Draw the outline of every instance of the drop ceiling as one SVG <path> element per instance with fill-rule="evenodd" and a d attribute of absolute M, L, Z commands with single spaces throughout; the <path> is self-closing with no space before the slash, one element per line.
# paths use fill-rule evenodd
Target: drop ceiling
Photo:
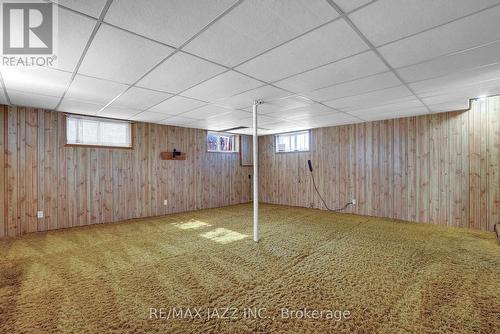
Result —
<path fill-rule="evenodd" d="M 266 102 L 259 109 L 261 134 L 273 133 L 433 113 L 467 108 L 472 97 L 500 94 L 500 0 L 195 0 L 95 0 L 91 1 L 59 0 L 58 5 L 58 63 L 51 68 L 0 67 L 0 103 L 38 107 L 72 113 L 215 130 L 251 126 L 251 104 L 256 98 Z"/>

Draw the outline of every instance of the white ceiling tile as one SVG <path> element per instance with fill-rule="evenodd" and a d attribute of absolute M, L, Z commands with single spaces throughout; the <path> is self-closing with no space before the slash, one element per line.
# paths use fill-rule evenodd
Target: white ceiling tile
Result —
<path fill-rule="evenodd" d="M 407 82 L 413 82 L 437 77 L 481 66 L 500 62 L 500 41 L 484 46 L 442 57 L 426 62 L 398 69 L 398 72 L 403 79 Z"/>
<path fill-rule="evenodd" d="M 261 100 L 265 103 L 269 102 L 272 100 L 290 95 L 290 93 L 278 88 L 268 85 L 267 85 L 233 96 L 225 99 L 218 100 L 217 104 L 234 108 L 245 108 L 251 106 L 255 100 Z"/>
<path fill-rule="evenodd" d="M 146 1 L 128 0 L 113 1 L 104 21 L 148 37 L 177 47 L 184 43 L 236 2 L 236 0 L 150 0 Z"/>
<path fill-rule="evenodd" d="M 436 92 L 444 90 L 454 90 L 473 85 L 479 84 L 483 82 L 486 83 L 489 81 L 500 79 L 500 64 L 496 64 L 455 73 L 441 77 L 417 82 L 409 85 L 418 95 L 432 95 Z"/>
<path fill-rule="evenodd" d="M 31 67 L 17 66 L 7 67 L 8 66 L 2 68 L 2 73 L 5 84 L 8 90 L 12 89 L 29 93 L 58 97 L 60 98 L 63 94 L 71 78 L 72 74 L 67 72 L 43 67 Z"/>
<path fill-rule="evenodd" d="M 220 106 L 212 105 L 208 105 L 201 107 L 184 113 L 179 116 L 186 117 L 193 119 L 204 119 L 212 117 L 218 115 L 231 113 L 232 109 L 225 108 Z"/>
<path fill-rule="evenodd" d="M 436 104 L 428 104 L 428 105 L 432 112 L 447 112 L 451 111 L 468 110 L 470 106 L 469 104 L 469 100 L 467 99 L 458 99 L 456 100 L 448 101 Z"/>
<path fill-rule="evenodd" d="M 312 128 L 334 126 L 358 123 L 362 121 L 357 118 L 343 113 L 330 113 L 330 114 L 318 116 L 313 116 L 306 118 L 302 119 L 301 122 L 308 127 Z"/>
<path fill-rule="evenodd" d="M 279 111 L 309 106 L 315 103 L 313 101 L 304 97 L 297 95 L 290 96 L 266 102 L 258 106 L 258 114 L 266 114 Z M 252 107 L 244 109 L 248 111 L 252 111 Z"/>
<path fill-rule="evenodd" d="M 145 110 L 152 106 L 157 104 L 173 95 L 167 93 L 150 90 L 137 87 L 132 87 L 114 101 L 112 105 L 113 106 L 123 107 L 141 110 Z"/>
<path fill-rule="evenodd" d="M 319 89 L 308 93 L 304 93 L 304 95 L 310 98 L 321 102 L 350 96 L 359 95 L 373 91 L 397 86 L 401 85 L 401 81 L 391 72 L 386 72 L 369 76 L 364 78 L 358 79 L 335 85 Z"/>
<path fill-rule="evenodd" d="M 175 96 L 149 109 L 149 111 L 173 115 L 179 114 L 205 105 L 207 103 L 180 96 Z"/>
<path fill-rule="evenodd" d="M 240 71 L 269 82 L 279 80 L 291 75 L 296 74 L 363 51 L 368 48 L 358 35 L 354 32 L 344 20 L 338 20 L 283 45 L 252 60 L 238 67 Z"/>
<path fill-rule="evenodd" d="M 299 93 L 309 92 L 317 89 L 363 77 L 381 72 L 389 70 L 374 52 L 370 51 L 329 64 L 307 72 L 276 82 L 277 86 Z"/>
<path fill-rule="evenodd" d="M 58 3 L 61 5 L 97 18 L 100 16 L 101 12 L 104 7 L 106 0 L 93 0 L 91 1 L 87 0 L 83 1 L 79 0 L 53 0 L 52 2 Z M 61 8 L 60 10 L 65 10 Z"/>
<path fill-rule="evenodd" d="M 166 119 L 168 115 L 160 113 L 145 111 L 147 112 L 142 112 L 130 118 L 130 120 L 133 120 L 143 122 L 149 122 L 156 123 Z"/>
<path fill-rule="evenodd" d="M 228 131 L 231 133 L 243 135 L 252 135 L 253 133 L 253 128 L 246 128 L 242 129 Z M 268 131 L 270 130 L 265 130 L 261 128 L 258 127 L 258 133 L 259 137 L 261 135 L 271 134 L 272 133 Z"/>
<path fill-rule="evenodd" d="M 270 113 L 264 116 L 275 117 L 295 121 L 300 121 L 314 117 L 327 115 L 333 112 L 332 108 L 319 104 L 312 104 L 305 107 L 294 108 Z"/>
<path fill-rule="evenodd" d="M 411 115 L 424 114 L 429 112 L 422 103 L 416 98 L 413 97 L 411 98 L 402 99 L 394 101 L 386 101 L 389 103 L 373 107 L 369 106 L 359 108 L 347 111 L 351 114 L 357 116 L 366 120 L 377 120 L 393 118 L 404 117 Z"/>
<path fill-rule="evenodd" d="M 447 54 L 489 43 L 500 39 L 500 6 L 439 27 L 404 39 L 384 46 L 378 49 L 381 53 L 390 64 L 395 68 L 416 63 Z"/>
<path fill-rule="evenodd" d="M 251 118 L 248 118 L 236 120 L 226 120 L 224 115 L 219 116 L 221 117 L 216 116 L 208 119 L 200 120 L 194 122 L 187 125 L 187 126 L 211 130 L 212 131 L 217 131 L 226 132 L 230 129 L 238 127 L 252 127 L 252 122 Z M 264 129 L 264 126 L 259 125 L 259 129 Z"/>
<path fill-rule="evenodd" d="M 204 129 L 211 129 L 207 120 L 196 120 L 188 119 L 190 120 L 184 123 L 183 122 L 183 126 L 191 128 Z"/>
<path fill-rule="evenodd" d="M 57 57 L 55 65 L 56 68 L 68 71 L 74 71 L 89 39 L 96 23 L 95 20 L 76 14 L 66 10 L 58 10 L 57 52 L 56 55 Z"/>
<path fill-rule="evenodd" d="M 253 123 L 253 119 L 251 113 L 247 112 L 239 111 L 233 111 L 231 115 L 227 114 L 222 114 L 219 118 L 218 116 L 201 120 L 200 119 L 199 124 L 203 124 L 204 127 L 209 128 L 213 130 L 226 131 L 229 129 L 237 127 L 252 127 Z M 282 120 L 261 115 L 259 116 L 258 129 L 264 129 L 267 124 L 275 123 L 284 120 Z M 235 112 L 236 116 L 230 116 Z"/>
<path fill-rule="evenodd" d="M 464 93 L 464 91 L 459 91 L 455 92 L 454 90 L 454 92 L 442 94 L 435 95 L 426 97 L 422 97 L 422 100 L 428 105 L 436 105 L 449 103 L 462 104 L 460 105 L 467 104 L 468 104 L 469 98 Z"/>
<path fill-rule="evenodd" d="M 263 84 L 256 80 L 233 71 L 228 71 L 216 77 L 206 81 L 184 92 L 183 95 L 189 97 L 212 102 L 222 98 L 226 98 L 260 86 Z"/>
<path fill-rule="evenodd" d="M 339 15 L 325 0 L 297 0 L 293 1 L 285 0 L 253 0 L 244 2 L 214 24 L 186 46 L 186 50 L 193 53 L 218 62 L 227 66 L 234 66 L 244 61 L 328 21 Z"/>
<path fill-rule="evenodd" d="M 137 84 L 140 86 L 160 90 L 173 93 L 178 93 L 190 87 L 225 71 L 225 68 L 182 52 L 178 52 L 171 57 L 150 73 Z"/>
<path fill-rule="evenodd" d="M 402 109 L 404 111 L 390 111 L 386 112 L 382 111 L 377 113 L 370 113 L 363 117 L 364 120 L 368 122 L 373 121 L 377 121 L 395 119 L 405 118 L 410 117 L 423 115 L 427 115 L 428 113 L 425 108 L 419 107 L 416 108 Z"/>
<path fill-rule="evenodd" d="M 443 87 L 440 89 L 429 91 L 419 94 L 419 95 L 427 104 L 438 104 L 452 101 L 456 101 L 462 103 L 463 101 L 483 96 L 487 96 L 500 95 L 500 78 L 491 80 L 476 82 L 472 82 L 466 85 L 457 87 Z"/>
<path fill-rule="evenodd" d="M 373 0 L 334 0 L 335 3 L 341 8 L 344 13 L 348 13 L 372 1 Z"/>
<path fill-rule="evenodd" d="M 110 106 L 108 107 L 96 114 L 96 116 L 120 119 L 129 119 L 134 116 L 142 112 L 139 110 L 134 109 L 117 107 L 112 107 Z"/>
<path fill-rule="evenodd" d="M 207 124 L 209 129 L 215 131 L 228 132 L 228 129 L 232 129 L 232 128 L 244 126 L 246 127 L 251 126 L 251 122 L 248 122 L 248 120 L 240 120 L 238 121 L 229 121 L 215 122 L 209 121 Z"/>
<path fill-rule="evenodd" d="M 115 28 L 105 25 L 101 25 L 79 69 L 79 73 L 114 81 L 132 84 L 149 70 L 175 50 L 173 49 L 139 37 Z"/>
<path fill-rule="evenodd" d="M 104 80 L 92 78 L 80 75 L 77 75 L 71 85 L 66 95 L 68 99 L 84 101 L 97 104 L 105 104 L 109 102 L 114 98 L 124 91 L 127 87 L 126 85 Z"/>
<path fill-rule="evenodd" d="M 178 126 L 185 125 L 185 124 L 194 122 L 195 120 L 186 117 L 178 116 L 172 116 L 174 117 L 170 117 L 158 123 L 161 123 L 159 124 Z"/>
<path fill-rule="evenodd" d="M 307 125 L 300 125 L 296 123 L 289 121 L 278 120 L 276 123 L 267 124 L 261 128 L 264 130 L 271 131 L 274 133 L 283 133 L 287 132 L 296 131 L 300 129 L 302 129 Z M 260 126 L 258 126 L 259 130 Z"/>
<path fill-rule="evenodd" d="M 275 117 L 271 117 L 267 115 L 258 115 L 258 128 L 260 127 L 264 127 L 268 124 L 275 123 L 280 121 L 280 119 Z M 248 125 L 249 127 L 253 126 L 253 120 L 252 113 L 248 112 L 247 115 L 251 117 L 245 119 L 245 121 L 248 121 Z"/>
<path fill-rule="evenodd" d="M 27 92 L 15 90 L 8 90 L 8 92 L 12 105 L 31 107 L 46 109 L 54 109 L 59 101 L 59 97 L 50 96 L 38 94 L 35 94 L 31 92 Z"/>
<path fill-rule="evenodd" d="M 400 86 L 391 88 L 380 90 L 375 91 L 359 95 L 347 97 L 325 102 L 325 104 L 334 108 L 343 110 L 357 108 L 373 106 L 385 104 L 392 100 L 408 97 L 414 95 L 404 86 Z"/>
<path fill-rule="evenodd" d="M 355 24 L 368 39 L 377 46 L 401 38 L 405 37 L 448 22 L 491 6 L 500 3 L 500 0 L 435 0 L 431 1 L 413 0 L 379 0 L 350 15 L 351 19 Z"/>
<path fill-rule="evenodd" d="M 240 110 L 229 109 L 229 113 L 222 113 L 220 114 L 224 116 L 224 120 L 235 121 L 240 121 L 244 119 L 250 120 L 250 124 L 252 124 L 252 113 L 248 111 Z"/>
<path fill-rule="evenodd" d="M 94 115 L 105 105 L 103 104 L 95 104 L 83 101 L 77 100 L 72 100 L 65 97 L 57 110 L 59 111 L 77 114 Z"/>
<path fill-rule="evenodd" d="M 371 112 L 361 117 L 366 121 L 379 121 L 383 120 L 396 119 L 410 117 L 423 115 L 427 115 L 428 113 L 426 109 L 422 107 L 418 107 L 410 108 L 402 106 L 400 111 L 389 111 L 381 110 L 377 112 Z"/>

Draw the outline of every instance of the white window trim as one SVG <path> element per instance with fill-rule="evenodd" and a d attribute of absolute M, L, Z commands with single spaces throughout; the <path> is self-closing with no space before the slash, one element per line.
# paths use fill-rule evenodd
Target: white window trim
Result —
<path fill-rule="evenodd" d="M 311 150 L 311 130 L 303 130 L 299 131 L 296 131 L 283 133 L 275 134 L 274 137 L 275 153 L 279 154 L 288 153 L 295 153 L 310 152 Z M 298 135 L 300 134 L 307 134 L 308 138 L 308 149 L 306 150 L 283 151 L 279 151 L 278 148 L 278 137 L 281 136 L 287 136 Z M 296 141 L 296 137 L 294 137 L 295 139 Z"/>
<path fill-rule="evenodd" d="M 240 136 L 236 134 L 222 132 L 212 131 L 207 131 L 206 142 L 207 148 L 207 152 L 212 153 L 239 153 L 240 149 Z M 220 143 L 221 142 L 217 141 L 217 150 L 210 150 L 208 146 L 208 138 L 209 134 L 213 134 L 219 136 L 229 136 L 234 138 L 233 149 L 232 151 L 224 151 L 220 150 Z"/>
<path fill-rule="evenodd" d="M 104 148 L 133 149 L 133 137 L 132 122 L 124 120 L 119 120 L 99 117 L 95 117 L 69 114 L 70 115 L 66 115 L 65 124 L 65 146 L 91 147 Z M 117 123 L 128 124 L 129 137 L 130 141 L 128 145 L 108 145 L 100 143 L 96 144 L 88 143 L 68 142 L 67 132 L 68 120 L 72 118 L 92 120 L 98 122 Z M 100 131 L 102 130 L 98 126 L 98 139 L 100 136 Z"/>

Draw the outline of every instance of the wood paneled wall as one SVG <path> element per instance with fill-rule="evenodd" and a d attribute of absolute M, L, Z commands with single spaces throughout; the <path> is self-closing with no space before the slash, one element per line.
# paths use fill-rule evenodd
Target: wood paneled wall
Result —
<path fill-rule="evenodd" d="M 297 206 L 324 208 L 315 192 L 307 166 L 307 158 L 312 160 L 316 182 L 321 193 L 330 207 L 339 208 L 352 199 L 357 199 L 358 205 L 345 211 L 353 213 L 493 231 L 494 224 L 500 221 L 500 99 L 496 97 L 487 100 L 487 110 L 482 110 L 479 102 L 473 102 L 471 110 L 463 112 L 453 112 L 335 127 L 312 129 L 311 151 L 303 153 L 274 153 L 273 136 L 261 137 L 259 141 L 260 159 L 260 200 L 264 202 Z"/>
<path fill-rule="evenodd" d="M 249 168 L 241 167 L 239 153 L 207 153 L 206 148 L 206 131 L 202 130 L 142 123 L 134 123 L 134 149 L 116 149 L 77 147 L 66 147 L 64 138 L 65 120 L 64 114 L 40 109 L 0 106 L 0 164 L 6 167 L 1 169 L 0 182 L 3 192 L 0 198 L 0 237 L 19 235 L 32 232 L 118 221 L 131 218 L 151 216 L 248 202 L 251 197 L 251 181 L 248 176 Z M 187 153 L 187 161 L 160 161 L 160 152 L 175 148 Z M 38 220 L 35 213 L 39 210 L 44 211 L 44 218 Z M 164 206 L 164 200 L 168 200 L 168 205 Z"/>
<path fill-rule="evenodd" d="M 251 136 L 241 136 L 240 141 L 240 148 L 241 164 L 242 166 L 246 166 L 248 167 L 253 166 L 253 137 Z"/>

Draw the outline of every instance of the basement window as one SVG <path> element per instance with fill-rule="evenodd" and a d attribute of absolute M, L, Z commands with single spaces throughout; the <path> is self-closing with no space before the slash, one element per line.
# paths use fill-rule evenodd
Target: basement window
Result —
<path fill-rule="evenodd" d="M 239 151 L 239 136 L 231 134 L 223 133 L 211 132 L 207 132 L 207 142 L 208 152 L 214 152 L 231 153 Z"/>
<path fill-rule="evenodd" d="M 309 151 L 310 147 L 310 131 L 302 131 L 298 132 L 280 134 L 276 135 L 275 137 L 276 153 L 297 152 L 302 152 Z"/>
<path fill-rule="evenodd" d="M 125 121 L 113 120 L 93 117 L 77 116 L 69 115 L 66 119 L 66 144 L 69 145 L 92 146 L 103 147 L 126 148 L 132 148 L 132 135 L 131 122 Z"/>

